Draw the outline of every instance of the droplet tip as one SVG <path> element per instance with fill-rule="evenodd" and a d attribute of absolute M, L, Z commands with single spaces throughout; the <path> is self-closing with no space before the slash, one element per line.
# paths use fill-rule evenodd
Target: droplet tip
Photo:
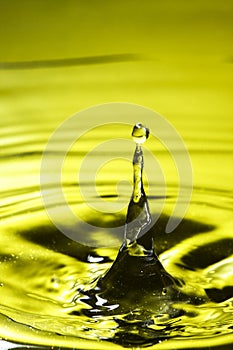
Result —
<path fill-rule="evenodd" d="M 134 142 L 136 142 L 138 144 L 142 144 L 148 139 L 149 135 L 149 129 L 145 126 L 140 123 L 136 123 L 133 128 L 132 135 Z"/>

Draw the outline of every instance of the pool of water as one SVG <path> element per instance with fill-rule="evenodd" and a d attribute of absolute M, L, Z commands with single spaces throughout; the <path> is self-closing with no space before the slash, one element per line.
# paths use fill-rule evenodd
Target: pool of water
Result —
<path fill-rule="evenodd" d="M 128 163 L 124 162 L 125 168 L 121 172 L 118 180 L 129 177 L 129 181 L 124 182 L 121 188 L 122 193 L 115 194 L 116 180 L 110 167 L 103 176 L 103 182 L 99 183 L 102 196 L 106 195 L 110 207 L 117 195 L 122 203 L 122 211 L 105 218 L 91 216 L 90 222 L 97 224 L 95 229 L 99 242 L 97 247 L 89 247 L 71 240 L 58 230 L 49 220 L 43 205 L 38 184 L 25 182 L 25 186 L 18 186 L 17 182 L 2 193 L 1 220 L 1 274 L 0 288 L 1 298 L 1 338 L 21 343 L 72 348 L 108 348 L 110 341 L 112 346 L 139 347 L 147 346 L 165 348 L 187 348 L 191 342 L 197 347 L 212 343 L 216 344 L 229 343 L 232 336 L 232 292 L 233 288 L 232 269 L 233 240 L 231 231 L 232 223 L 232 197 L 230 192 L 220 188 L 194 186 L 192 201 L 186 216 L 178 227 L 170 234 L 164 233 L 170 209 L 175 204 L 177 195 L 176 185 L 168 180 L 163 213 L 153 227 L 155 248 L 164 266 L 171 275 L 183 281 L 183 290 L 187 295 L 202 299 L 208 296 L 205 302 L 198 305 L 175 302 L 176 308 L 183 311 L 179 316 L 171 316 L 153 310 L 153 302 L 147 306 L 135 307 L 133 299 L 128 311 L 122 312 L 117 308 L 108 313 L 89 312 L 92 308 L 85 300 L 85 292 L 93 287 L 97 279 L 105 273 L 114 262 L 123 237 L 119 236 L 119 243 L 114 247 L 106 247 L 104 240 L 112 238 L 108 226 L 124 225 L 127 204 L 131 194 L 130 173 Z M 10 145 L 5 147 L 6 158 L 2 158 L 2 166 L 17 168 L 17 177 L 12 170 L 6 181 L 24 181 L 36 175 L 33 164 L 39 163 L 41 155 L 38 149 L 43 146 L 45 130 L 40 130 L 32 137 L 38 141 L 26 142 L 27 132 L 22 133 L 22 140 L 18 139 L 18 133 L 6 134 L 5 140 L 11 140 Z M 85 146 L 81 155 L 75 150 L 71 150 L 65 171 L 65 180 L 64 189 L 67 200 L 75 212 L 87 211 L 87 219 L 90 215 L 78 196 L 78 184 L 72 183 L 72 164 L 76 164 L 85 152 Z M 155 208 L 164 199 L 155 180 L 149 187 L 151 194 L 148 198 L 151 207 Z M 169 155 L 160 149 L 160 157 L 169 163 Z M 84 144 L 88 148 L 94 137 L 87 135 Z M 50 192 L 54 197 L 53 204 L 57 207 L 56 190 Z M 113 134 L 107 133 L 109 138 L 116 137 L 116 129 Z M 94 203 L 98 198 L 91 194 L 90 199 Z M 118 127 L 118 133 L 124 133 L 124 129 Z M 123 151 L 131 157 L 131 150 Z M 194 158 L 199 151 L 193 150 Z M 77 230 L 83 230 L 81 223 Z M 115 150 L 108 149 L 109 154 Z M 101 142 L 101 137 L 95 141 Z"/>
<path fill-rule="evenodd" d="M 147 347 L 151 349 L 230 349 L 232 345 L 233 318 L 232 313 L 233 278 L 232 191 L 232 82 L 229 78 L 232 73 L 232 26 L 231 22 L 232 4 L 226 0 L 222 2 L 198 1 L 192 4 L 180 0 L 175 8 L 172 1 L 161 3 L 148 0 L 142 4 L 137 0 L 134 7 L 129 1 L 112 6 L 101 3 L 91 6 L 70 1 L 65 5 L 57 2 L 48 6 L 40 2 L 14 2 L 14 12 L 11 6 L 1 5 L 4 16 L 1 21 L 0 31 L 5 39 L 0 54 L 0 166 L 1 170 L 0 215 L 1 224 L 0 247 L 0 347 L 4 349 L 22 347 L 65 349 L 121 349 L 125 347 L 136 349 Z M 58 230 L 48 217 L 41 197 L 40 174 L 42 155 L 49 138 L 60 123 L 84 108 L 112 101 L 122 101 L 146 106 L 161 113 L 177 129 L 187 146 L 192 163 L 194 180 L 192 198 L 186 214 L 179 226 L 170 234 L 165 233 L 166 224 L 176 202 L 178 184 L 176 167 L 168 151 L 153 137 L 148 140 L 148 146 L 159 163 L 166 177 L 166 189 L 151 168 L 145 151 L 145 186 L 152 214 L 159 208 L 163 213 L 153 227 L 155 249 L 166 270 L 173 276 L 183 282 L 182 289 L 188 299 L 196 296 L 196 303 L 175 302 L 174 307 L 181 312 L 172 317 L 153 308 L 153 301 L 136 307 L 132 301 L 124 312 L 112 305 L 111 313 L 92 313 L 85 292 L 94 287 L 97 280 L 113 265 L 123 238 L 123 229 L 116 238 L 111 236 L 111 227 L 124 225 L 128 203 L 132 189 L 132 176 L 131 161 L 134 145 L 130 146 L 130 126 L 107 126 L 93 130 L 72 146 L 64 165 L 62 182 L 65 197 L 73 212 L 96 226 L 91 233 L 97 239 L 94 246 L 73 241 Z M 107 208 L 121 208 L 105 215 L 98 215 L 83 201 L 79 190 L 78 175 L 83 158 L 95 145 L 113 138 L 128 139 L 129 144 L 108 147 L 107 155 L 116 160 L 98 171 L 96 192 L 85 192 L 94 207 L 101 197 Z M 52 174 L 47 180 L 51 202 L 59 206 Z M 83 173 L 84 189 L 92 189 L 88 165 Z M 90 156 L 102 166 L 105 159 L 100 151 Z M 86 234 L 81 221 L 77 229 L 83 238 Z M 57 155 L 62 147 L 62 143 L 56 146 Z"/>

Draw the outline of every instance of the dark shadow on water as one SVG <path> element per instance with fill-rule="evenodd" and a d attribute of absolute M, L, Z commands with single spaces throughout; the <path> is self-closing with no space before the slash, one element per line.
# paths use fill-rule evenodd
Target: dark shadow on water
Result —
<path fill-rule="evenodd" d="M 45 225 L 43 226 L 33 227 L 23 231 L 19 231 L 16 233 L 26 240 L 42 246 L 53 251 L 76 258 L 81 261 L 88 261 L 88 255 L 97 256 L 96 249 L 74 241 L 68 238 L 53 225 Z M 168 220 L 168 216 L 161 216 L 152 228 L 149 234 L 153 236 L 155 245 L 155 250 L 158 255 L 179 243 L 183 240 L 194 236 L 197 234 L 209 232 L 215 229 L 215 226 L 192 220 L 184 219 L 172 233 L 166 235 L 165 230 Z M 218 242 L 214 251 L 214 257 L 211 254 L 213 250 L 204 247 L 195 253 L 195 258 L 192 258 L 192 251 L 190 254 L 190 258 L 188 255 L 184 257 L 186 265 L 195 268 L 197 263 L 196 259 L 196 253 L 199 255 L 198 262 L 200 265 L 202 261 L 201 257 L 203 251 L 206 260 L 206 252 L 209 251 L 209 256 L 208 261 L 214 258 L 217 262 L 219 257 L 226 257 L 232 246 L 227 241 L 227 247 L 223 249 L 226 242 L 223 242 L 218 250 L 217 248 Z M 119 237 L 120 241 L 123 241 L 124 235 L 124 230 L 125 216 L 115 215 L 110 218 L 110 221 L 108 215 L 108 222 L 104 220 L 104 217 L 93 217 L 88 223 L 98 228 L 102 227 L 106 228 L 111 227 L 119 227 Z M 106 257 L 107 260 L 103 260 L 102 262 L 110 261 L 110 259 Z"/>
<path fill-rule="evenodd" d="M 233 254 L 233 239 L 227 238 L 208 243 L 191 251 L 187 254 L 183 256 L 181 260 L 185 266 L 190 266 L 194 269 L 203 269 L 224 259 L 228 257 Z"/>
<path fill-rule="evenodd" d="M 52 68 L 65 67 L 78 66 L 98 64 L 105 64 L 121 62 L 128 62 L 137 61 L 140 59 L 139 55 L 134 54 L 130 53 L 123 53 L 121 54 L 102 55 L 96 56 L 77 57 L 71 58 L 55 59 L 45 60 L 23 61 L 4 62 L 0 62 L 0 70 L 18 70 L 33 69 Z"/>
<path fill-rule="evenodd" d="M 233 286 L 227 286 L 221 289 L 214 288 L 210 289 L 206 289 L 206 292 L 209 298 L 213 301 L 217 303 L 220 303 L 224 301 L 233 297 Z"/>
<path fill-rule="evenodd" d="M 94 257 L 97 256 L 94 249 L 90 247 L 81 244 L 72 240 L 67 237 L 54 226 L 39 226 L 26 231 L 18 232 L 20 236 L 30 242 L 32 242 L 55 252 L 61 253 L 68 256 L 75 258 L 80 261 L 84 262 L 88 262 L 88 259 L 90 255 Z M 100 262 L 111 261 L 107 257 Z"/>

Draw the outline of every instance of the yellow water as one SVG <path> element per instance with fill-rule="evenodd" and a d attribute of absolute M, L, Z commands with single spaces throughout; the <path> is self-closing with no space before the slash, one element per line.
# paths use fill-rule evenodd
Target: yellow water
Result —
<path fill-rule="evenodd" d="M 0 2 L 0 30 L 1 36 L 0 67 L 1 199 L 0 216 L 1 220 L 0 253 L 0 337 L 8 342 L 80 349 L 97 349 L 148 346 L 157 349 L 182 349 L 204 347 L 231 346 L 232 330 L 232 290 L 233 286 L 232 267 L 232 155 L 233 151 L 232 136 L 233 121 L 232 116 L 232 1 L 152 1 L 84 2 L 38 1 L 22 1 Z M 157 111 L 173 124 L 186 143 L 192 162 L 194 178 L 193 196 L 185 218 L 178 228 L 169 235 L 164 235 L 166 216 L 159 220 L 155 233 L 156 248 L 164 265 L 171 274 L 185 281 L 186 291 L 203 297 L 206 289 L 215 290 L 217 299 L 198 306 L 183 306 L 185 314 L 177 318 L 166 320 L 153 315 L 154 324 L 145 326 L 128 324 L 123 315 L 94 318 L 87 317 L 83 311 L 88 307 L 80 298 L 79 290 L 93 285 L 93 281 L 110 267 L 116 256 L 121 241 L 114 247 L 93 248 L 76 243 L 57 230 L 48 218 L 40 194 L 40 170 L 42 153 L 52 132 L 64 120 L 84 108 L 99 104 L 120 101 L 143 105 Z M 130 138 L 130 126 L 110 128 L 106 126 L 84 136 L 78 145 L 74 145 L 66 162 L 63 177 L 65 195 L 74 212 L 81 212 L 97 224 L 98 243 L 109 239 L 107 230 L 100 227 L 117 222 L 123 224 L 131 191 L 131 164 L 124 160 L 117 160 L 99 171 L 97 191 L 111 207 L 117 196 L 122 210 L 103 219 L 92 215 L 81 201 L 77 181 L 77 173 L 84 154 L 107 138 Z M 166 176 L 166 196 L 164 215 L 168 215 L 176 200 L 177 190 L 176 170 L 167 151 L 152 138 L 148 141 Z M 150 205 L 155 208 L 163 194 L 155 179 L 148 185 Z M 60 67 L 22 69 L 21 61 L 41 61 L 45 66 L 50 59 L 60 63 Z M 134 145 L 129 149 L 108 148 L 109 155 L 131 159 Z M 94 57 L 91 65 L 88 58 L 70 67 L 67 58 Z M 150 169 L 145 157 L 145 167 L 150 179 Z M 115 183 L 124 179 L 119 191 Z M 14 66 L 2 63 L 16 62 Z"/>

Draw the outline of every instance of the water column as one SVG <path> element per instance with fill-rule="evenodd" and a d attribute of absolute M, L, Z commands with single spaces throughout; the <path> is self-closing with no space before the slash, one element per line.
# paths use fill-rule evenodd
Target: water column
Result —
<path fill-rule="evenodd" d="M 180 312 L 172 307 L 173 301 L 190 301 L 189 297 L 183 295 L 180 289 L 181 283 L 173 278 L 163 267 L 154 249 L 153 239 L 151 230 L 154 229 L 147 199 L 143 186 L 143 156 L 142 145 L 149 136 L 149 130 L 143 125 L 138 123 L 134 127 L 132 133 L 133 138 L 136 144 L 133 160 L 133 177 L 134 181 L 132 197 L 129 203 L 125 226 L 125 238 L 119 251 L 116 259 L 109 270 L 98 281 L 95 288 L 87 293 L 90 297 L 89 302 L 93 308 L 87 312 L 93 314 L 100 314 L 113 312 L 124 313 L 130 312 L 130 318 L 135 313 L 136 317 L 147 321 L 151 313 L 166 314 L 170 317 L 178 314 Z"/>

